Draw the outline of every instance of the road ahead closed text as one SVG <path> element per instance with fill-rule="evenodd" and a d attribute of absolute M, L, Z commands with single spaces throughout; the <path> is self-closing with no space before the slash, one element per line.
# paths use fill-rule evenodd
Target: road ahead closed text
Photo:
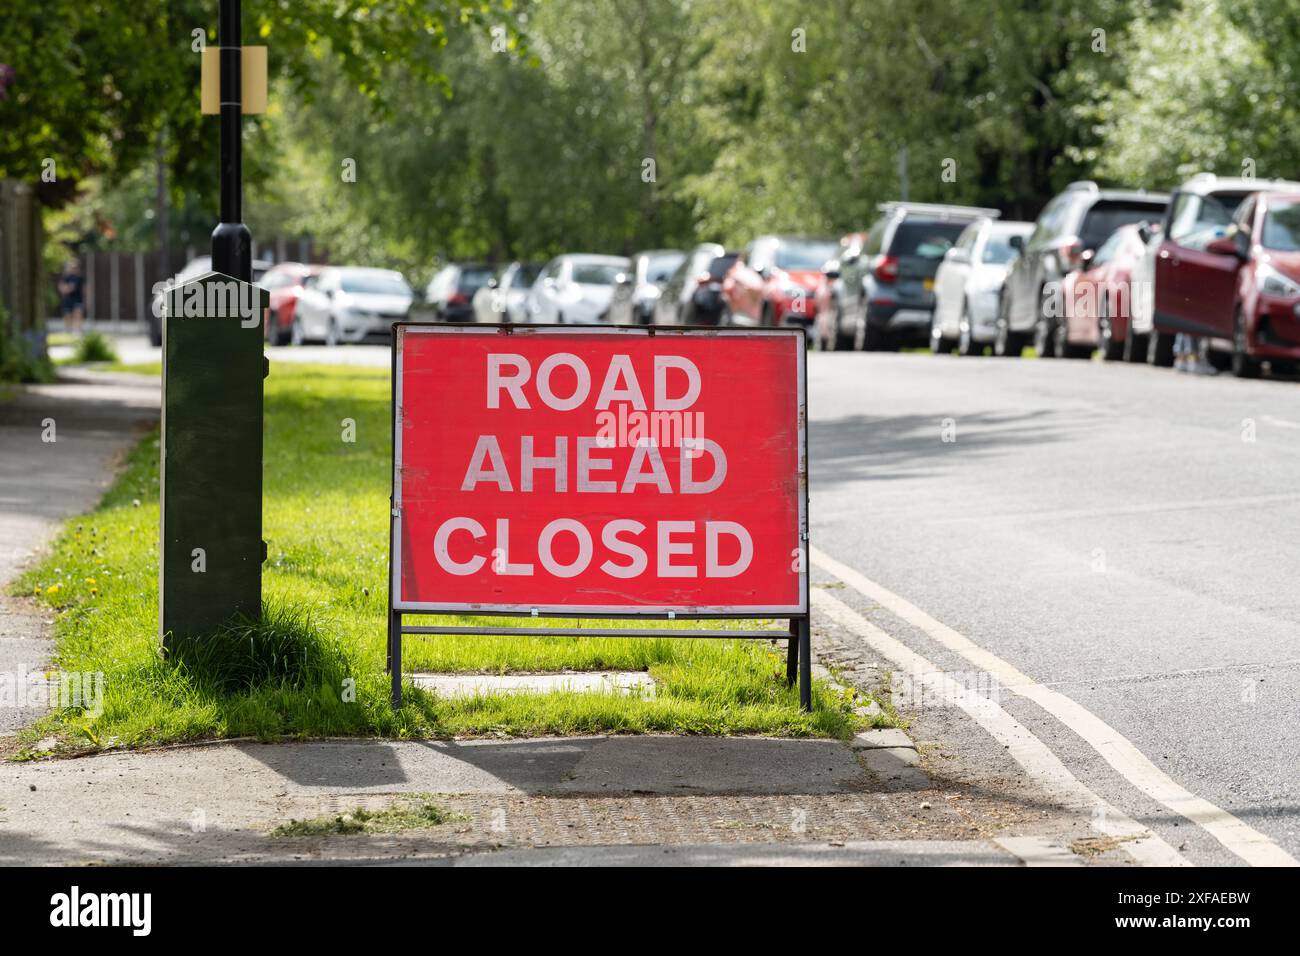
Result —
<path fill-rule="evenodd" d="M 805 607 L 804 504 L 801 413 L 803 346 L 798 334 L 779 332 L 729 334 L 547 329 L 486 330 L 406 327 L 398 343 L 396 497 L 397 607 L 415 610 L 471 608 L 550 611 L 782 613 Z"/>

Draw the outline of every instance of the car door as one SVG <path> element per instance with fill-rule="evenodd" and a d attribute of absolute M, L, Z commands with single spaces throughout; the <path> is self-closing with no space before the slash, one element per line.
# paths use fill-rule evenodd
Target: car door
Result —
<path fill-rule="evenodd" d="M 973 223 L 964 230 L 957 243 L 945 256 L 935 276 L 935 306 L 936 324 L 944 336 L 956 337 L 959 333 L 961 311 L 966 283 L 977 255 L 982 251 L 982 234 L 986 231 L 982 223 Z"/>
<path fill-rule="evenodd" d="M 749 245 L 730 271 L 724 282 L 724 292 L 730 309 L 734 315 L 753 322 L 757 321 L 763 281 L 758 268 L 762 266 L 761 251 L 761 243 L 755 242 Z"/>
<path fill-rule="evenodd" d="M 334 270 L 325 270 L 315 277 L 306 280 L 296 308 L 301 333 L 304 337 L 313 338 L 323 337 L 329 305 L 325 284 Z"/>
<path fill-rule="evenodd" d="M 1173 201 L 1169 224 L 1157 255 L 1155 283 L 1156 306 L 1155 327 L 1165 333 L 1180 331 L 1203 335 L 1222 336 L 1230 334 L 1233 304 L 1240 261 L 1237 257 L 1212 253 L 1205 249 L 1209 242 L 1225 234 L 1240 201 L 1241 195 L 1178 193 Z"/>

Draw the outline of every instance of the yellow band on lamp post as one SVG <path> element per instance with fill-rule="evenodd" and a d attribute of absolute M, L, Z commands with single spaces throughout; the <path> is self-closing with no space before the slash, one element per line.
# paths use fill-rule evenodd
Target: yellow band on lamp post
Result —
<path fill-rule="evenodd" d="M 241 113 L 246 114 L 259 114 L 265 112 L 267 104 L 267 46 L 242 46 L 241 51 Z M 201 55 L 201 113 L 215 115 L 220 113 L 219 47 L 208 46 L 203 49 Z"/>

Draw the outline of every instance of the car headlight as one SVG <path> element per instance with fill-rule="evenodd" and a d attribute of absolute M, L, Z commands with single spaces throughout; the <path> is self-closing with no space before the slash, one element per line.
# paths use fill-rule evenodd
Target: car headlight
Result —
<path fill-rule="evenodd" d="M 1300 285 L 1264 262 L 1256 266 L 1256 278 L 1261 292 L 1269 295 L 1286 298 L 1292 298 L 1300 296 Z"/>

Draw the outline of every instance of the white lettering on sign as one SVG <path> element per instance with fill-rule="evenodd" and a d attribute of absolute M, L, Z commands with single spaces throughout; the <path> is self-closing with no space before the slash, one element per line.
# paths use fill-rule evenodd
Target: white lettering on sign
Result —
<path fill-rule="evenodd" d="M 699 548 L 700 521 L 664 520 L 655 523 L 653 534 L 657 577 L 700 577 L 699 554 L 704 554 L 703 577 L 726 578 L 743 574 L 753 559 L 753 543 L 750 534 L 740 523 L 718 520 L 703 521 L 703 548 Z M 434 536 L 434 555 L 440 567 L 451 575 L 464 576 L 474 574 L 488 564 L 490 554 L 492 571 L 499 576 L 533 576 L 536 568 L 532 562 L 511 562 L 511 538 L 508 518 L 496 518 L 494 546 L 488 551 L 486 531 L 481 523 L 468 517 L 453 517 L 442 522 Z M 593 535 L 586 525 L 574 518 L 558 518 L 544 526 L 536 542 L 535 557 L 545 571 L 558 578 L 571 578 L 587 570 L 594 557 Z M 648 528 L 634 519 L 614 519 L 604 524 L 599 535 L 603 547 L 627 561 L 623 563 L 608 559 L 600 564 L 600 570 L 613 578 L 630 579 L 643 575 L 649 567 L 649 553 L 640 542 Z M 566 564 L 555 556 L 556 544 L 566 540 L 577 545 L 577 552 Z M 724 535 L 734 541 L 738 556 L 727 564 L 720 559 Z"/>

